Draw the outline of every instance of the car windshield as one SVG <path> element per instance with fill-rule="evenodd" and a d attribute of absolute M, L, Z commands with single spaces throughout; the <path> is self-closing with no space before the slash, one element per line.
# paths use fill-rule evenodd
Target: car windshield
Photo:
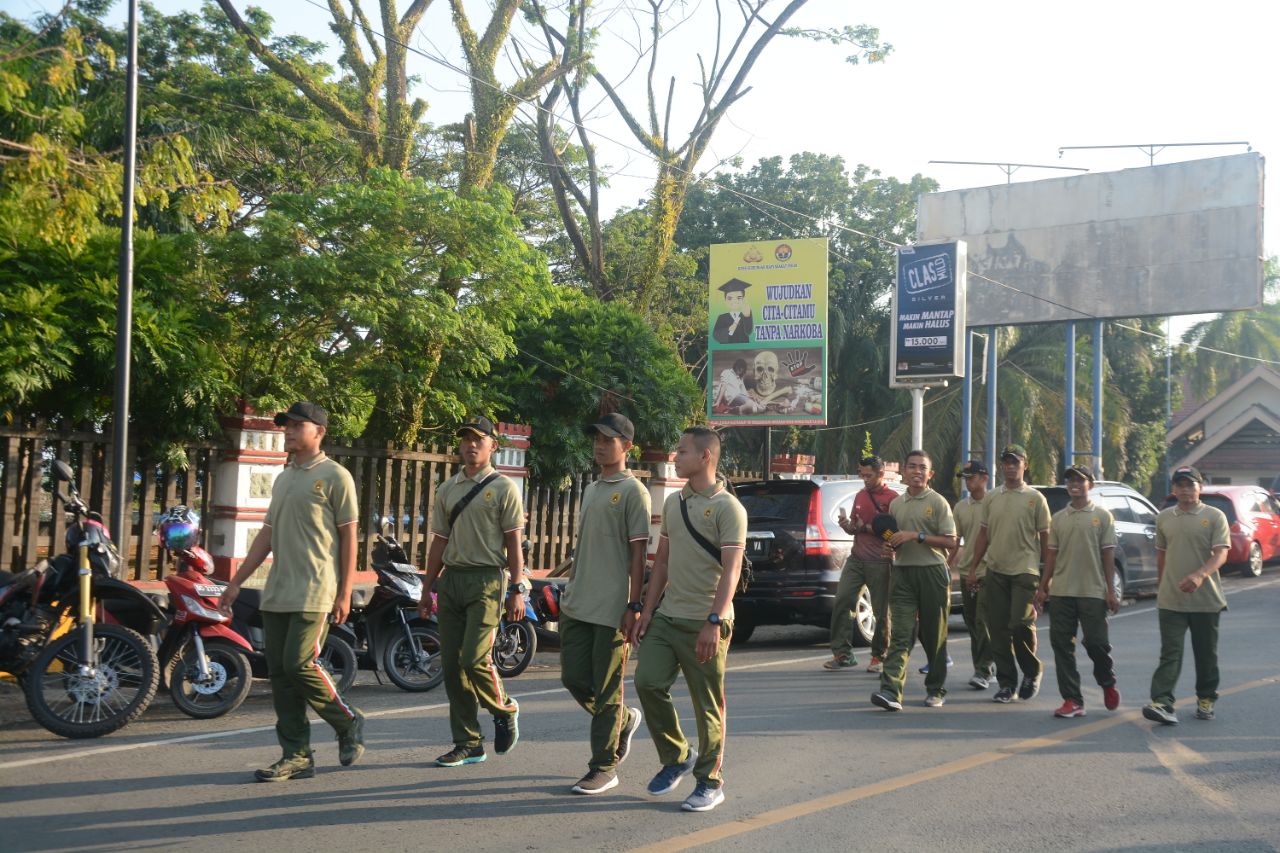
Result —
<path fill-rule="evenodd" d="M 1039 489 L 1045 497 L 1049 507 L 1050 515 L 1055 514 L 1066 507 L 1070 501 L 1070 497 L 1064 487 L 1039 487 Z"/>
<path fill-rule="evenodd" d="M 804 526 L 807 520 L 811 489 L 807 489 L 803 491 L 791 489 L 779 491 L 763 485 L 738 487 L 738 498 L 746 510 L 750 521 L 769 521 Z"/>
<path fill-rule="evenodd" d="M 1223 512 L 1227 519 L 1228 524 L 1236 524 L 1237 518 L 1233 503 L 1228 496 L 1220 494 L 1206 494 L 1202 493 L 1200 497 L 1202 503 L 1216 508 Z M 1168 496 L 1164 503 L 1164 508 L 1175 506 L 1177 502 L 1173 496 Z"/>

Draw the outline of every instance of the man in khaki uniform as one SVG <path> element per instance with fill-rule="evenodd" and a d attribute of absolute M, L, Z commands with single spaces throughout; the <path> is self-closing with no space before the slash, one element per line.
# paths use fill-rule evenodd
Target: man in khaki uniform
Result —
<path fill-rule="evenodd" d="M 559 629 L 563 685 L 592 718 L 590 733 L 591 751 L 588 773 L 570 789 L 576 794 L 595 795 L 617 786 L 616 768 L 628 755 L 632 738 L 643 718 L 640 709 L 624 706 L 623 683 L 628 647 L 627 637 L 640 611 L 652 506 L 647 488 L 626 469 L 626 457 L 634 438 L 634 424 L 620 413 L 610 413 L 586 428 L 592 436 L 595 462 L 600 466 L 600 478 L 587 486 L 582 497 L 578 533 L 570 579 L 562 597 Z"/>
<path fill-rule="evenodd" d="M 1196 673 L 1197 719 L 1214 720 L 1220 677 L 1217 654 L 1220 613 L 1228 607 L 1220 586 L 1219 571 L 1226 559 L 1230 543 L 1228 522 L 1222 511 L 1200 502 L 1201 473 L 1194 467 L 1185 466 L 1173 470 L 1172 487 L 1177 504 L 1159 513 L 1156 525 L 1157 566 L 1159 575 L 1157 603 L 1161 641 L 1160 661 L 1151 679 L 1151 703 L 1143 707 L 1144 718 L 1169 725 L 1178 723 L 1174 708 L 1174 691 L 1181 671 L 1185 634 L 1190 631 Z"/>
<path fill-rule="evenodd" d="M 676 448 L 675 473 L 688 481 L 682 490 L 665 501 L 658 549 L 639 619 L 632 626 L 631 641 L 641 643 L 634 681 L 662 767 L 648 785 L 648 794 L 659 797 L 672 791 L 691 770 L 698 782 L 693 792 L 682 804 L 682 810 L 708 812 L 724 801 L 722 767 L 726 720 L 724 675 L 734 616 L 732 603 L 744 554 L 747 526 L 747 512 L 715 474 L 721 448 L 718 434 L 705 427 L 686 428 Z M 694 752 L 682 731 L 669 688 L 682 672 L 692 699 L 699 738 L 699 750 Z"/>
<path fill-rule="evenodd" d="M 880 690 L 871 696 L 872 703 L 888 711 L 900 711 L 908 658 L 917 631 L 929 665 L 925 681 L 927 696 L 924 703 L 927 707 L 941 707 L 945 701 L 947 619 L 950 603 L 948 553 L 956 544 L 954 519 L 950 507 L 944 498 L 927 485 L 933 473 L 931 459 L 924 450 L 912 450 L 905 459 L 904 475 L 907 491 L 891 502 L 890 511 L 898 528 L 887 543 L 894 549 L 890 601 L 890 642 L 880 681 Z"/>
<path fill-rule="evenodd" d="M 221 611 L 229 617 L 242 585 L 271 553 L 275 555 L 260 604 L 265 636 L 265 652 L 277 720 L 276 731 L 284 756 L 272 766 L 255 771 L 258 781 L 271 782 L 315 776 L 306 709 L 309 704 L 338 734 L 340 764 L 351 765 L 364 753 L 363 716 L 342 698 L 329 674 L 317 662 L 331 616 L 336 623 L 345 621 L 349 612 L 356 555 L 357 502 L 352 475 L 319 450 L 327 428 L 327 411 L 315 404 L 300 401 L 275 416 L 275 424 L 285 427 L 285 448 L 292 458 L 274 482 L 265 524 L 251 543 L 247 556 L 221 597 Z"/>
<path fill-rule="evenodd" d="M 450 725 L 455 748 L 435 759 L 438 766 L 450 767 L 481 762 L 487 758 L 477 714 L 481 705 L 494 716 L 494 751 L 502 756 L 519 742 L 518 703 L 508 695 L 491 659 L 492 647 L 504 606 L 509 621 L 524 618 L 524 590 L 521 540 L 525 519 L 517 485 L 491 468 L 490 460 L 498 442 L 495 427 L 487 417 L 474 417 L 457 429 L 464 468 L 437 488 L 431 519 L 432 540 L 429 548 L 420 613 L 425 618 L 438 606 L 443 675 L 450 706 Z M 434 605 L 428 591 L 437 586 L 438 604 Z"/>
<path fill-rule="evenodd" d="M 1094 480 L 1093 472 L 1087 465 L 1075 465 L 1065 470 L 1064 479 L 1070 499 L 1069 505 L 1054 515 L 1051 521 L 1047 555 L 1035 601 L 1039 609 L 1051 595 L 1050 638 L 1054 653 L 1059 690 L 1064 702 L 1054 713 L 1059 719 L 1085 716 L 1084 700 L 1075 655 L 1077 628 L 1082 629 L 1084 647 L 1094 666 L 1093 674 L 1104 695 L 1104 707 L 1115 711 L 1120 702 L 1109 639 L 1107 613 L 1118 613 L 1120 602 L 1116 595 L 1114 555 L 1116 536 L 1112 513 L 1088 499 Z"/>
<path fill-rule="evenodd" d="M 1017 444 L 1007 446 L 1001 454 L 1004 487 L 985 498 L 986 510 L 968 572 L 969 583 L 976 583 L 978 565 L 986 558 L 988 566 L 983 592 L 987 625 L 1000 688 L 992 701 L 1007 704 L 1013 700 L 1016 685 L 1017 697 L 1025 702 L 1038 695 L 1044 666 L 1037 656 L 1036 613 L 1034 601 L 1041 564 L 1046 557 L 1050 516 L 1046 498 L 1024 482 L 1028 456 L 1024 448 Z M 1020 685 L 1017 679 L 1019 666 L 1023 676 Z"/>
<path fill-rule="evenodd" d="M 960 471 L 968 495 L 960 500 L 953 508 L 954 519 L 961 544 L 952 554 L 948 565 L 950 572 L 958 572 L 962 595 L 962 615 L 969 635 L 974 672 L 968 683 L 973 689 L 984 690 L 989 687 L 994 667 L 989 635 L 982 607 L 981 591 L 987 568 L 985 559 L 977 568 L 976 583 L 969 583 L 967 571 L 984 516 L 989 473 L 985 465 L 979 460 L 969 460 Z"/>

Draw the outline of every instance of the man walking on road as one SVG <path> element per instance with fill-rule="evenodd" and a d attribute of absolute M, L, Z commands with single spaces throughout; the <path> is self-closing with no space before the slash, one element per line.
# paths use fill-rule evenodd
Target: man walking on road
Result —
<path fill-rule="evenodd" d="M 986 690 L 989 686 L 993 670 L 993 661 L 981 594 L 987 567 L 985 559 L 978 567 L 974 584 L 970 582 L 967 573 L 984 515 L 989 473 L 985 465 L 979 460 L 970 460 L 960 471 L 968 495 L 955 505 L 953 512 L 961 546 L 953 552 L 948 565 L 950 571 L 959 573 L 962 595 L 963 619 L 969 635 L 974 672 L 968 683 L 973 689 Z"/>
<path fill-rule="evenodd" d="M 1074 465 L 1066 470 L 1064 477 L 1070 504 L 1052 517 L 1046 558 L 1035 602 L 1038 609 L 1051 599 L 1050 638 L 1055 660 L 1059 689 L 1064 702 L 1055 712 L 1056 718 L 1084 717 L 1085 708 L 1075 653 L 1077 629 L 1082 629 L 1084 649 L 1094 664 L 1094 679 L 1103 689 L 1104 707 L 1114 711 L 1120 704 L 1109 638 L 1107 613 L 1117 613 L 1121 604 L 1116 594 L 1114 554 L 1116 535 L 1112 513 L 1088 499 L 1095 477 L 1087 465 Z"/>
<path fill-rule="evenodd" d="M 890 642 L 880 681 L 880 690 L 871 697 L 872 703 L 888 711 L 901 711 L 908 657 L 917 631 L 929 665 L 925 683 L 927 694 L 924 704 L 928 707 L 941 707 L 945 701 L 947 618 L 950 605 L 950 591 L 947 555 L 956 545 L 955 526 L 951 508 L 943 497 L 927 485 L 933 473 L 931 457 L 923 450 L 912 450 L 906 458 L 903 472 L 908 491 L 892 500 L 890 510 L 897 527 L 888 543 L 894 550 L 890 602 Z"/>
<path fill-rule="evenodd" d="M 592 718 L 590 731 L 591 753 L 588 773 L 571 788 L 574 793 L 592 796 L 617 787 L 616 767 L 627 757 L 632 739 L 642 720 L 641 710 L 624 706 L 623 681 L 627 658 L 628 636 L 640 612 L 651 513 L 649 491 L 626 468 L 626 457 L 635 439 L 633 422 L 618 412 L 604 415 L 586 429 L 593 437 L 594 460 L 600 467 L 600 477 L 583 491 L 573 566 L 562 600 L 559 628 L 563 685 Z"/>
<path fill-rule="evenodd" d="M 337 624 L 345 621 L 349 612 L 356 556 L 357 499 L 351 474 L 319 449 L 327 430 L 327 412 L 318 405 L 300 401 L 275 416 L 275 424 L 285 427 L 285 450 L 293 456 L 274 483 L 265 523 L 252 542 L 244 560 L 221 597 L 220 610 L 229 617 L 242 585 L 270 554 L 274 556 L 260 605 L 265 637 L 265 656 L 270 678 L 278 739 L 284 754 L 279 761 L 254 773 L 258 781 L 271 782 L 313 777 L 315 770 L 306 709 L 309 704 L 338 734 L 340 764 L 350 766 L 364 753 L 363 716 L 343 699 L 329 674 L 317 662 L 331 616 Z"/>
<path fill-rule="evenodd" d="M 666 499 L 657 553 L 639 619 L 632 626 L 631 641 L 641 643 L 634 681 L 662 767 L 648 785 L 648 794 L 659 797 L 672 791 L 691 770 L 698 782 L 692 794 L 681 804 L 684 811 L 711 811 L 724 800 L 722 768 L 726 721 L 724 677 L 734 612 L 732 602 L 741 569 L 747 530 L 747 512 L 715 473 L 720 454 L 720 437 L 710 429 L 692 426 L 684 431 L 676 448 L 675 473 L 688 481 L 682 490 Z M 678 673 L 683 673 L 692 701 L 699 739 L 699 750 L 694 752 L 682 731 L 670 691 Z"/>
<path fill-rule="evenodd" d="M 867 587 L 875 621 L 868 672 L 880 672 L 887 649 L 889 618 L 890 559 L 885 556 L 884 541 L 873 532 L 872 522 L 877 514 L 886 514 L 897 493 L 884 482 L 884 462 L 879 456 L 871 455 L 860 459 L 859 472 L 864 487 L 856 493 L 849 517 L 840 507 L 838 521 L 844 531 L 854 535 L 854 546 L 844 566 L 838 583 L 831 621 L 830 640 L 833 657 L 823 665 L 826 670 L 850 670 L 857 666 L 853 651 L 856 606 L 863 585 Z"/>
<path fill-rule="evenodd" d="M 1006 447 L 1000 456 L 1004 487 L 985 498 L 986 511 L 968 570 L 968 583 L 976 583 L 978 567 L 986 557 L 988 566 L 983 592 L 987 625 L 1000 688 L 992 699 L 999 703 L 1012 703 L 1016 688 L 1018 698 L 1025 701 L 1035 698 L 1040 686 L 1044 666 L 1036 654 L 1037 646 L 1035 596 L 1041 563 L 1046 558 L 1050 521 L 1047 502 L 1042 494 L 1024 483 L 1028 455 L 1022 446 L 1014 444 Z M 1017 678 L 1019 666 L 1023 676 L 1020 685 Z"/>
<path fill-rule="evenodd" d="M 491 660 L 492 647 L 504 607 L 508 619 L 515 622 L 524 616 L 523 558 L 520 540 L 525 518 L 518 489 L 513 481 L 493 470 L 490 461 L 498 442 L 495 427 L 487 417 L 470 418 L 457 431 L 464 468 L 437 488 L 431 521 L 431 538 L 419 614 L 425 619 L 437 605 L 443 673 L 450 709 L 450 725 L 455 748 L 435 759 L 438 766 L 449 767 L 482 762 L 487 758 L 477 714 L 481 705 L 494 716 L 494 751 L 501 756 L 514 748 L 519 738 L 518 703 L 510 698 Z M 438 586 L 438 604 L 433 605 L 429 590 Z"/>
<path fill-rule="evenodd" d="M 1174 691 L 1180 674 L 1186 633 L 1190 632 L 1196 672 L 1197 719 L 1214 720 L 1220 678 L 1217 655 L 1220 612 L 1228 608 L 1219 581 L 1219 570 L 1225 562 L 1230 543 L 1228 522 L 1223 512 L 1200 502 L 1201 473 L 1194 467 L 1185 466 L 1173 470 L 1172 487 L 1177 504 L 1159 513 L 1156 525 L 1157 566 L 1159 577 L 1157 603 L 1161 641 L 1160 661 L 1151 681 L 1151 703 L 1142 708 L 1145 719 L 1169 725 L 1178 723 L 1174 708 Z"/>

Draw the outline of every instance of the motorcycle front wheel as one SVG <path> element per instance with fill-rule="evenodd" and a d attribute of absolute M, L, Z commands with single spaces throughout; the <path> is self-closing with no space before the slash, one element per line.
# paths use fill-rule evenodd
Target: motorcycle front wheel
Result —
<path fill-rule="evenodd" d="M 526 621 L 508 622 L 504 620 L 500 626 L 493 647 L 492 655 L 494 663 L 501 677 L 506 678 L 515 677 L 525 671 L 532 662 L 537 646 L 536 634 L 532 625 Z"/>
<path fill-rule="evenodd" d="M 57 735 L 70 738 L 99 737 L 118 730 L 139 717 L 151 703 L 159 684 L 159 665 L 151 645 L 138 633 L 119 625 L 102 624 L 94 626 L 95 666 L 82 659 L 83 628 L 78 628 L 50 642 L 41 652 L 25 675 L 24 691 L 29 710 L 40 725 Z"/>
<path fill-rule="evenodd" d="M 204 642 L 208 678 L 202 680 L 197 650 L 194 642 L 187 642 L 175 658 L 169 681 L 170 697 L 181 712 L 197 719 L 211 719 L 225 714 L 239 707 L 249 695 L 252 684 L 249 659 L 233 643 L 212 639 Z"/>
<path fill-rule="evenodd" d="M 412 692 L 424 692 L 438 686 L 443 679 L 443 667 L 440 655 L 440 643 L 438 634 L 432 629 L 424 625 L 414 625 L 409 627 L 411 639 L 401 630 L 396 631 L 395 637 L 387 644 L 384 651 L 383 666 L 389 678 L 401 689 Z"/>

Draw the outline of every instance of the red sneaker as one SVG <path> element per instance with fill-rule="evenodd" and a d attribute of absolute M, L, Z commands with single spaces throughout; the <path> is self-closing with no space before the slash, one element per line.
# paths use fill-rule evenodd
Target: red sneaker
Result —
<path fill-rule="evenodd" d="M 1072 700 L 1068 699 L 1054 712 L 1054 716 L 1060 718 L 1068 718 L 1081 717 L 1085 716 L 1086 712 L 1083 705 Z"/>
<path fill-rule="evenodd" d="M 1116 686 L 1103 687 L 1104 707 L 1108 710 L 1116 710 L 1120 704 L 1121 700 L 1121 696 L 1120 692 Z"/>

